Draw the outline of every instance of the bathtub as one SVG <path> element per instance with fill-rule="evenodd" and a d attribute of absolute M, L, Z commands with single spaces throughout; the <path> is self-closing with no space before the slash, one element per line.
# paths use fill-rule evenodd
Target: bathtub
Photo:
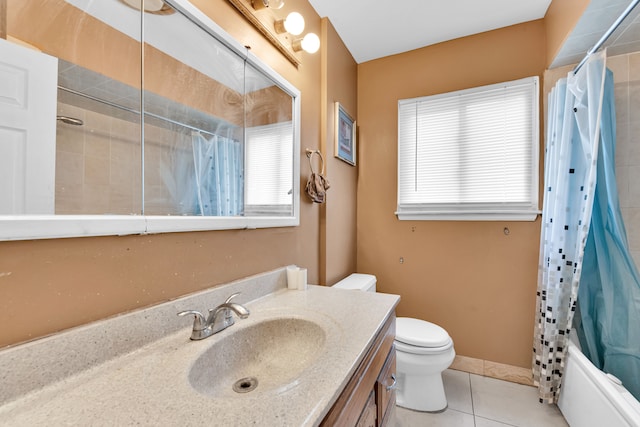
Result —
<path fill-rule="evenodd" d="M 612 378 L 595 367 L 581 351 L 576 336 L 571 336 L 558 406 L 571 427 L 614 427 L 623 426 L 640 427 L 640 403 L 621 385 Z"/>

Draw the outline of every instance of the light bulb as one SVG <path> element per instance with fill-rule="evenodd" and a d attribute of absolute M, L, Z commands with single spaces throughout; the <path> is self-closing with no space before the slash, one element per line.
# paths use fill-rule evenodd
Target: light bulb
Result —
<path fill-rule="evenodd" d="M 316 34 L 312 33 L 307 33 L 304 37 L 301 42 L 301 46 L 303 50 L 307 52 L 312 54 L 317 52 L 320 46 L 320 39 Z"/>
<path fill-rule="evenodd" d="M 274 24 L 277 33 L 282 33 L 287 32 L 293 35 L 298 35 L 302 33 L 304 29 L 305 24 L 304 19 L 300 13 L 296 12 L 292 12 L 284 19 L 277 20 Z"/>
<path fill-rule="evenodd" d="M 303 16 L 297 12 L 291 12 L 287 17 L 284 22 L 284 27 L 287 32 L 293 35 L 299 35 L 304 31 L 305 23 Z"/>

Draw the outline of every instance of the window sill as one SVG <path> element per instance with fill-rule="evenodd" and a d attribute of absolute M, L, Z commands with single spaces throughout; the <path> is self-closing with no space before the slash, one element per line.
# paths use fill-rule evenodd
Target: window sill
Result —
<path fill-rule="evenodd" d="M 439 211 L 431 212 L 423 211 L 412 211 L 394 212 L 399 220 L 420 220 L 443 221 L 530 221 L 535 221 L 542 211 L 523 211 L 511 212 L 507 211 L 499 212 L 481 212 Z"/>

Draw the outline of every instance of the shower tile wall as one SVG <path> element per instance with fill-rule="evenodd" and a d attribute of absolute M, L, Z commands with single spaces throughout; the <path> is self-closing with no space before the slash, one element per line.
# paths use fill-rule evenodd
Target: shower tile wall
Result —
<path fill-rule="evenodd" d="M 58 114 L 83 120 L 84 125 L 76 126 L 58 122 L 56 148 L 56 214 L 117 214 L 121 215 L 140 214 L 142 210 L 140 124 L 65 103 L 58 103 Z M 176 146 L 190 146 L 190 138 L 183 132 L 147 125 L 145 129 L 147 166 L 145 182 L 145 196 L 150 213 L 173 213 L 174 203 L 163 180 L 159 169 L 171 155 L 175 154 Z"/>
<path fill-rule="evenodd" d="M 640 52 L 611 57 L 607 59 L 608 66 L 614 73 L 617 132 L 616 161 L 616 173 L 621 209 L 626 228 L 629 246 L 636 265 L 640 267 Z"/>
<path fill-rule="evenodd" d="M 85 125 L 75 126 L 58 122 L 56 150 L 56 214 L 129 214 L 141 212 L 140 181 L 140 125 L 67 104 L 58 103 L 58 114 L 81 119 Z"/>
<path fill-rule="evenodd" d="M 141 212 L 140 183 L 140 146 L 139 142 L 140 128 L 138 124 L 116 119 L 93 111 L 62 103 L 58 103 L 58 114 L 81 119 L 85 125 L 75 126 L 59 122 L 57 126 L 56 159 L 56 214 L 129 214 Z"/>

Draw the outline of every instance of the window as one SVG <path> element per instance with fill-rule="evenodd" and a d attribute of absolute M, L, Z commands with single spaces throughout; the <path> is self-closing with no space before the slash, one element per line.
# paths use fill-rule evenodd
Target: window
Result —
<path fill-rule="evenodd" d="M 245 136 L 246 144 L 246 193 L 245 214 L 250 215 L 268 214 L 276 216 L 291 215 L 293 207 L 291 197 L 293 189 L 293 165 L 285 160 L 290 158 L 294 149 L 293 142 L 293 123 L 289 122 L 278 123 L 247 128 Z"/>
<path fill-rule="evenodd" d="M 538 76 L 519 80 L 443 94 L 398 101 L 398 208 L 396 214 L 400 220 L 432 219 L 441 220 L 534 220 L 538 213 L 539 126 Z"/>

